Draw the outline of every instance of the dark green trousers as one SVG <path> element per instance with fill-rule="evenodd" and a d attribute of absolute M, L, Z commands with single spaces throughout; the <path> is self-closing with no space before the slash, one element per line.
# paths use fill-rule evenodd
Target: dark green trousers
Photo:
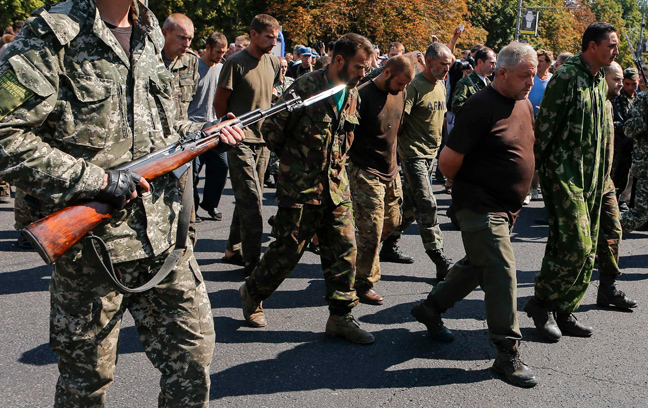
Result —
<path fill-rule="evenodd" d="M 484 291 L 487 320 L 490 338 L 495 342 L 507 339 L 520 340 L 521 336 L 517 316 L 517 285 L 515 261 L 512 245 L 510 239 L 510 226 L 506 217 L 492 214 L 479 214 L 467 209 L 461 209 L 456 214 L 460 227 L 466 255 L 451 268 L 445 280 L 437 285 L 430 294 L 427 301 L 437 305 L 443 309 L 451 308 L 455 303 L 463 299 L 478 286 Z"/>

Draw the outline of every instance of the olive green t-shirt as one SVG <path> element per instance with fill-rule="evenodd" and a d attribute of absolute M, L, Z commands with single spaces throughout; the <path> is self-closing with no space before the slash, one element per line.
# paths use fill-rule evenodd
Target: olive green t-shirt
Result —
<path fill-rule="evenodd" d="M 239 116 L 258 108 L 265 110 L 270 107 L 274 83 L 279 81 L 280 62 L 274 55 L 264 54 L 261 59 L 257 59 L 244 49 L 230 56 L 224 64 L 222 68 L 218 82 L 218 86 L 232 91 L 227 106 L 227 111 Z M 245 128 L 245 142 L 259 144 L 264 142 L 260 131 L 263 120 Z"/>
<path fill-rule="evenodd" d="M 435 158 L 441 142 L 443 122 L 446 111 L 446 91 L 444 81 L 439 80 L 432 84 L 422 73 L 417 74 L 407 87 L 407 99 L 405 105 L 405 116 L 403 124 L 403 131 L 398 141 L 398 152 L 401 159 L 418 158 Z"/>

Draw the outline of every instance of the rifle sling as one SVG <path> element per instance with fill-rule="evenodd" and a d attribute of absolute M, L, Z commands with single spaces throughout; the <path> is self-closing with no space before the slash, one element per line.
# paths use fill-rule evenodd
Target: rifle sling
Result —
<path fill-rule="evenodd" d="M 193 200 L 193 181 L 189 174 L 185 183 L 185 187 L 181 203 L 182 205 L 179 215 L 175 247 L 171 253 L 167 256 L 162 266 L 153 277 L 147 283 L 135 288 L 129 288 L 122 283 L 120 273 L 116 271 L 112 262 L 105 242 L 91 232 L 87 235 L 91 242 L 92 251 L 102 268 L 107 274 L 118 291 L 122 293 L 140 293 L 151 289 L 164 280 L 173 270 L 185 252 L 192 209 L 191 200 Z M 100 252 L 95 244 L 95 242 L 99 244 Z"/>

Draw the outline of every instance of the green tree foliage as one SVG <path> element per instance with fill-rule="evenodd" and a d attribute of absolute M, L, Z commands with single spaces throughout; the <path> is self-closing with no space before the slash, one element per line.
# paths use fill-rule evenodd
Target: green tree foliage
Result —
<path fill-rule="evenodd" d="M 408 50 L 424 49 L 430 41 L 430 36 L 435 35 L 443 42 L 449 41 L 453 28 L 462 23 L 466 28 L 457 45 L 457 49 L 466 49 L 477 43 L 484 43 L 497 51 L 514 39 L 518 0 L 248 0 L 151 0 L 149 5 L 161 23 L 170 13 L 181 12 L 190 17 L 195 25 L 194 49 L 202 48 L 206 37 L 215 31 L 223 32 L 231 43 L 237 35 L 248 33 L 249 23 L 256 14 L 267 12 L 276 17 L 282 26 L 289 46 L 299 43 L 310 45 L 318 40 L 331 41 L 348 32 L 356 32 L 364 35 L 384 50 L 391 41 L 401 41 Z M 567 51 L 574 53 L 579 52 L 582 33 L 589 23 L 597 20 L 610 22 L 618 28 L 621 42 L 621 53 L 619 59 L 623 66 L 631 65 L 631 56 L 625 38 L 626 31 L 635 45 L 639 40 L 642 2 L 635 0 L 523 0 L 523 6 L 561 7 L 566 5 L 583 7 L 579 9 L 541 9 L 538 37 L 522 36 L 520 40 L 527 41 L 537 48 L 546 48 L 556 54 Z M 54 4 L 56 0 L 0 0 L 0 28 L 4 28 L 17 19 L 26 19 L 31 11 L 46 4 Z"/>
<path fill-rule="evenodd" d="M 47 4 L 53 4 L 58 1 L 53 0 L 0 0 L 0 10 L 4 10 L 0 15 L 0 29 L 4 29 L 5 27 L 10 26 L 16 20 L 26 20 L 32 11 Z"/>
<path fill-rule="evenodd" d="M 183 13 L 193 20 L 195 31 L 193 47 L 197 49 L 204 47 L 204 40 L 215 31 L 223 32 L 230 43 L 234 41 L 235 36 L 249 33 L 249 24 L 255 15 L 265 12 L 268 6 L 267 2 L 262 0 L 149 0 L 149 6 L 162 25 L 167 16 L 173 13 Z"/>

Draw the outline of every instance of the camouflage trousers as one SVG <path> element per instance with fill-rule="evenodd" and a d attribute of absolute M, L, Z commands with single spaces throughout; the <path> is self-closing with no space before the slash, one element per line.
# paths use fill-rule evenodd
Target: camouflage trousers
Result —
<path fill-rule="evenodd" d="M 625 212 L 621 216 L 621 224 L 624 233 L 629 233 L 637 229 L 648 222 L 648 179 L 644 178 L 635 178 L 635 192 L 634 207 Z"/>
<path fill-rule="evenodd" d="M 28 204 L 26 201 L 26 196 L 23 190 L 19 188 L 16 188 L 15 198 L 14 205 L 14 215 L 15 221 L 14 228 L 18 231 L 25 228 L 34 221 L 34 216 L 31 215 Z M 34 198 L 30 196 L 31 199 L 35 200 Z"/>
<path fill-rule="evenodd" d="M 438 222 L 437 211 L 437 203 L 432 190 L 430 178 L 433 172 L 433 159 L 419 158 L 401 160 L 401 165 L 404 178 L 403 188 L 404 196 L 402 208 L 402 219 L 401 224 L 396 230 L 393 235 L 400 237 L 405 230 L 416 220 L 423 243 L 426 251 L 438 250 L 443 248 L 443 237 Z"/>
<path fill-rule="evenodd" d="M 603 196 L 600 221 L 600 228 L 597 245 L 598 265 L 598 272 L 603 275 L 619 276 L 621 273 L 618 263 L 619 259 L 619 246 L 622 235 L 620 216 L 615 186 L 612 183 L 606 190 Z"/>
<path fill-rule="evenodd" d="M 122 294 L 116 291 L 104 271 L 98 270 L 94 260 L 87 254 L 87 244 L 84 251 L 72 250 L 56 263 L 50 287 L 51 301 L 50 326 L 50 347 L 59 357 L 59 377 L 56 387 L 55 407 L 103 407 L 106 390 L 113 381 L 117 357 L 119 333 L 124 312 L 130 311 L 147 357 L 161 373 L 161 389 L 158 400 L 159 407 L 208 407 L 210 381 L 209 370 L 215 339 L 211 308 L 202 276 L 190 247 L 167 278 L 153 289 L 139 294 Z M 146 282 L 162 265 L 165 254 L 155 258 L 115 264 L 129 287 Z"/>
<path fill-rule="evenodd" d="M 269 157 L 269 149 L 264 145 L 241 143 L 227 152 L 230 172 L 230 179 L 236 202 L 227 245 L 228 250 L 243 257 L 245 262 L 255 262 L 260 258 L 263 232 L 263 180 Z"/>
<path fill-rule="evenodd" d="M 393 181 L 385 181 L 374 175 L 350 163 L 348 168 L 356 228 L 357 255 L 356 270 L 356 288 L 371 288 L 380 280 L 381 274 L 379 255 L 380 243 L 390 236 L 400 224 L 401 217 L 400 206 L 402 199 L 402 191 L 400 177 L 396 177 Z"/>
<path fill-rule="evenodd" d="M 510 227 L 507 217 L 493 214 L 479 214 L 467 209 L 463 209 L 456 212 L 466 256 L 453 265 L 444 281 L 439 283 L 428 296 L 428 300 L 442 309 L 447 309 L 470 294 L 479 285 L 484 292 L 486 315 L 490 338 L 495 342 L 507 339 L 518 340 L 522 338 L 517 317 L 517 284 L 515 259 L 510 238 Z"/>
<path fill-rule="evenodd" d="M 586 199 L 582 191 L 568 182 L 561 180 L 556 176 L 547 176 L 540 170 L 540 180 L 549 226 L 549 234 L 541 269 L 535 279 L 535 296 L 544 301 L 552 301 L 558 313 L 570 313 L 577 309 L 589 285 L 594 264 L 599 228 L 601 201 L 596 200 L 596 192 Z"/>
<path fill-rule="evenodd" d="M 336 206 L 330 203 L 321 205 L 304 205 L 300 208 L 279 207 L 275 220 L 272 235 L 275 239 L 264 254 L 259 264 L 246 281 L 249 295 L 257 301 L 263 301 L 270 297 L 285 279 L 289 276 L 300 260 L 307 245 L 315 233 L 318 237 L 321 261 L 326 287 L 326 298 L 331 314 L 346 315 L 359 303 L 354 289 L 356 257 L 355 229 L 352 212 L 352 205 L 349 201 Z"/>

